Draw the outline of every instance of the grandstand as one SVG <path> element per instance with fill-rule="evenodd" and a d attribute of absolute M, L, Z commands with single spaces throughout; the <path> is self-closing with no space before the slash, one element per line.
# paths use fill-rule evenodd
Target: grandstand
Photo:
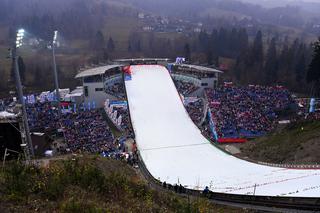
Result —
<path fill-rule="evenodd" d="M 168 69 L 170 70 L 172 78 L 176 81 L 181 82 L 185 84 L 189 84 L 194 85 L 193 90 L 186 95 L 190 96 L 201 96 L 201 98 L 204 94 L 205 89 L 213 89 L 217 87 L 218 86 L 219 76 L 222 72 L 222 71 L 212 68 L 196 65 L 176 63 L 172 63 L 174 64 L 168 64 Z M 177 88 L 179 85 L 176 84 Z"/>
<path fill-rule="evenodd" d="M 123 75 L 122 71 L 124 67 L 131 65 L 142 64 L 157 64 L 165 66 L 171 71 L 173 79 L 177 82 L 177 86 L 186 87 L 190 88 L 189 92 L 182 95 L 193 96 L 204 96 L 204 90 L 210 88 L 212 89 L 218 86 L 218 81 L 219 75 L 223 72 L 216 69 L 195 65 L 184 64 L 168 63 L 171 61 L 166 58 L 137 58 L 135 59 L 120 59 L 114 60 L 114 64 L 96 67 L 83 70 L 75 76 L 76 79 L 80 79 L 82 83 L 84 98 L 84 103 L 86 104 L 94 102 L 98 108 L 102 108 L 106 99 L 113 100 L 124 100 L 125 98 L 123 80 Z"/>
<path fill-rule="evenodd" d="M 234 142 L 234 139 L 259 137 L 264 135 L 275 127 L 275 124 L 278 119 L 278 112 L 296 108 L 296 104 L 289 91 L 282 87 L 266 87 L 254 85 L 251 85 L 247 87 L 223 86 L 215 89 L 216 90 L 207 89 L 205 95 L 209 103 L 210 108 L 209 112 L 210 122 L 215 124 L 211 129 L 211 131 L 216 132 L 215 135 L 217 141 L 227 141 Z"/>

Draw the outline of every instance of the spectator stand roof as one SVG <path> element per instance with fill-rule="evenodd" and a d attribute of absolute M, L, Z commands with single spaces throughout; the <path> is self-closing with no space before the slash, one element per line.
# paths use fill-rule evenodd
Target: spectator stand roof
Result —
<path fill-rule="evenodd" d="M 171 65 L 178 67 L 178 69 L 188 70 L 197 72 L 208 73 L 222 73 L 224 72 L 213 68 L 212 68 L 196 65 L 186 64 L 182 64 L 174 63 Z"/>
<path fill-rule="evenodd" d="M 116 64 L 114 65 L 109 65 L 101 66 L 89 69 L 86 70 L 79 73 L 74 77 L 77 78 L 82 78 L 92 76 L 98 75 L 102 75 L 106 73 L 107 71 L 118 67 L 122 67 L 124 65 Z"/>
<path fill-rule="evenodd" d="M 120 59 L 114 60 L 114 62 L 121 63 L 134 63 L 132 62 L 139 63 L 156 62 L 168 62 L 171 60 L 168 58 L 134 58 L 130 59 Z"/>
<path fill-rule="evenodd" d="M 17 120 L 19 116 L 15 114 L 5 111 L 1 111 L 0 114 L 0 123 L 8 123 L 17 122 Z"/>

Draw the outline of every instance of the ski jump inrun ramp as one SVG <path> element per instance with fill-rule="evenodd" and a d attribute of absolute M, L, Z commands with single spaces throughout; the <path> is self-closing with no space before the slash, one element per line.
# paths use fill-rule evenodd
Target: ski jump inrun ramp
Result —
<path fill-rule="evenodd" d="M 237 194 L 253 194 L 254 188 L 256 188 L 255 195 L 280 196 L 309 197 L 320 197 L 320 170 L 297 170 L 271 167 L 257 164 L 245 161 L 232 156 L 225 153 L 214 146 L 202 135 L 200 131 L 190 118 L 183 105 L 168 70 L 164 67 L 159 65 L 136 65 L 130 67 L 131 78 L 126 78 L 125 83 L 130 111 L 130 115 L 136 138 L 137 145 L 141 156 L 147 168 L 154 178 L 172 184 L 180 183 L 188 188 L 202 190 L 205 186 L 209 186 L 212 191 L 219 192 Z"/>

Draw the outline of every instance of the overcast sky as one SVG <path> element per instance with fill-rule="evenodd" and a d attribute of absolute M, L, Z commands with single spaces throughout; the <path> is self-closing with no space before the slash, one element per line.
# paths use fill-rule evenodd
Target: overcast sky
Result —
<path fill-rule="evenodd" d="M 298 1 L 303 2 L 315 2 L 320 3 L 320 0 L 279 0 L 277 1 L 284 2 L 289 2 L 287 1 L 296 2 L 300 2 Z M 274 0 L 241 0 L 244 1 L 248 1 L 252 2 L 254 1 L 258 3 L 260 2 L 260 3 L 264 1 L 268 2 L 269 1 L 276 1 Z"/>
<path fill-rule="evenodd" d="M 309 2 L 320 2 L 320 0 L 302 0 L 300 1 Z M 292 0 L 290 1 L 294 1 L 296 0 Z"/>
<path fill-rule="evenodd" d="M 299 3 L 304 2 L 311 2 L 320 3 L 320 0 L 240 0 L 240 1 L 253 3 L 263 5 L 284 5 L 297 2 Z"/>
<path fill-rule="evenodd" d="M 320 0 L 288 0 L 293 2 L 296 1 L 309 2 L 316 2 L 320 3 Z M 281 1 L 287 1 L 285 0 L 278 0 Z M 267 1 L 268 1 L 269 0 L 267 0 Z"/>

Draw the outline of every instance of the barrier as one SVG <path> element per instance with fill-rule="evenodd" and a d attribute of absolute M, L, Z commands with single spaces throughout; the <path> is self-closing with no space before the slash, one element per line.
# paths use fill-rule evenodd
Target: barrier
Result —
<path fill-rule="evenodd" d="M 211 109 L 209 108 L 208 110 L 209 124 L 211 132 L 216 141 L 218 140 L 218 135 L 216 131 L 215 124 L 212 117 Z"/>
<path fill-rule="evenodd" d="M 218 141 L 218 143 L 243 143 L 247 142 L 247 139 L 243 138 L 220 138 L 216 141 Z"/>
<path fill-rule="evenodd" d="M 123 72 L 129 75 L 131 75 L 131 67 L 130 66 L 126 66 L 123 68 Z"/>

